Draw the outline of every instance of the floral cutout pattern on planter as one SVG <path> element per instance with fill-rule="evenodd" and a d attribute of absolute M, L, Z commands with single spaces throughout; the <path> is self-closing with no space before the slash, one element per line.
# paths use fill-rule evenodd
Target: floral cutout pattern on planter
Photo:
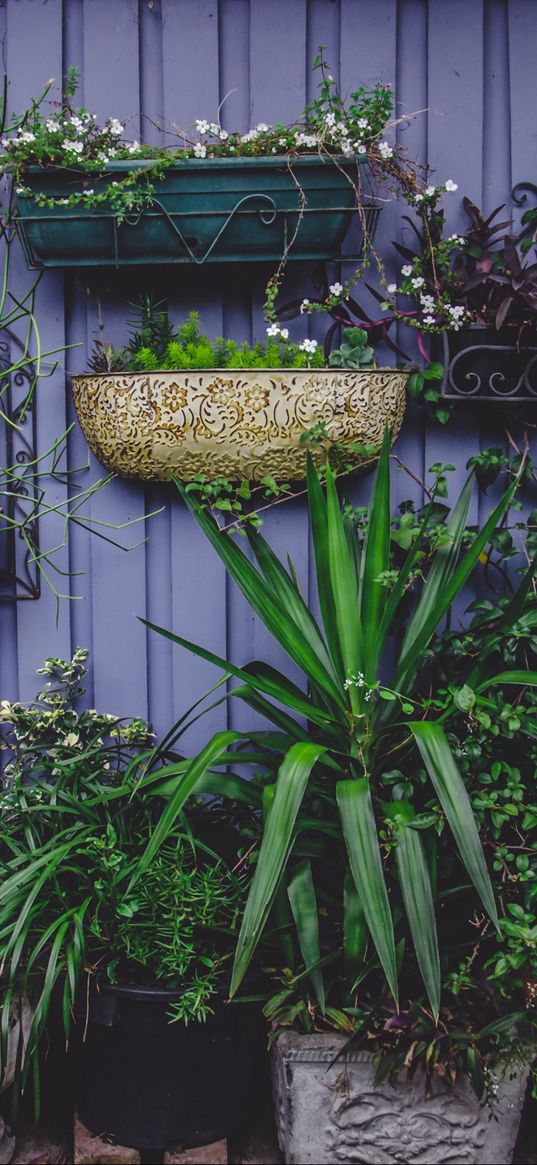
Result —
<path fill-rule="evenodd" d="M 243 370 L 222 369 L 206 371 L 84 375 L 73 377 L 72 386 L 77 414 L 89 446 L 104 466 L 121 476 L 167 481 L 172 474 L 187 482 L 201 474 L 255 480 L 270 475 L 277 479 L 299 480 L 305 477 L 307 447 L 300 437 L 318 423 L 323 421 L 331 441 L 380 447 L 387 422 L 395 440 L 404 416 L 408 373 L 387 369 L 356 372 L 331 369 Z M 321 446 L 313 453 L 321 465 L 326 458 Z"/>

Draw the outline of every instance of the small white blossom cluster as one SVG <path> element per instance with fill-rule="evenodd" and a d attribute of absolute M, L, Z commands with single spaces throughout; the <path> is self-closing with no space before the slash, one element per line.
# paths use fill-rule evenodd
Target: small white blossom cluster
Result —
<path fill-rule="evenodd" d="M 299 348 L 303 351 L 309 354 L 314 354 L 318 346 L 318 341 L 314 339 L 310 339 L 306 338 L 300 343 Z"/>
<path fill-rule="evenodd" d="M 335 282 L 335 283 L 329 286 L 329 291 L 330 295 L 338 297 L 342 295 L 344 291 L 343 285 L 339 282 Z"/>
<path fill-rule="evenodd" d="M 281 328 L 279 324 L 275 322 L 267 326 L 266 332 L 269 337 L 275 337 L 279 336 L 282 340 L 287 340 L 289 336 L 289 332 L 287 328 Z"/>
<path fill-rule="evenodd" d="M 229 136 L 228 132 L 221 128 L 219 124 L 215 122 L 210 122 L 205 119 L 196 119 L 195 124 L 196 131 L 202 136 L 210 135 L 217 138 L 221 141 L 226 141 Z"/>

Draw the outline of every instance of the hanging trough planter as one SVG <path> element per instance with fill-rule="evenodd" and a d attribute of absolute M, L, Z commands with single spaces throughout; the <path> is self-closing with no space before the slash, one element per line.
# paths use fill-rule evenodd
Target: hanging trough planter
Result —
<path fill-rule="evenodd" d="M 120 476 L 166 481 L 173 475 L 187 482 L 202 473 L 209 477 L 224 476 L 232 480 L 259 480 L 267 475 L 283 481 L 304 479 L 307 446 L 302 439 L 304 433 L 323 421 L 331 441 L 380 447 L 387 423 L 394 441 L 403 421 L 408 373 L 392 369 L 354 371 L 333 369 L 223 369 L 219 370 L 84 374 L 72 377 L 72 390 L 78 418 L 91 450 L 105 467 Z M 327 457 L 321 445 L 312 454 L 320 465 Z M 373 456 L 364 451 L 364 456 L 353 454 L 357 463 L 369 463 Z"/>
<path fill-rule="evenodd" d="M 207 262 L 279 262 L 289 249 L 289 259 L 327 260 L 337 258 L 352 218 L 357 216 L 356 188 L 358 162 L 324 154 L 291 159 L 285 156 L 190 159 L 176 162 L 155 182 L 154 196 L 144 209 L 127 215 L 122 222 L 106 203 L 95 207 L 72 205 L 38 206 L 34 196 L 44 196 L 58 200 L 94 187 L 97 192 L 130 172 L 147 169 L 151 162 L 136 160 L 108 163 L 102 175 L 77 169 L 29 166 L 24 173 L 25 188 L 32 192 L 17 195 L 18 228 L 28 263 L 36 267 L 109 266 L 171 264 L 203 264 Z M 368 237 L 372 239 L 381 207 L 366 197 L 361 204 Z"/>

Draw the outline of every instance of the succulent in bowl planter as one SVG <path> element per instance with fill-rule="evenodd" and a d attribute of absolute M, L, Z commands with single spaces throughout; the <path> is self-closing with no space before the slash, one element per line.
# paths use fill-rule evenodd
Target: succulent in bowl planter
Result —
<path fill-rule="evenodd" d="M 72 388 L 77 414 L 91 449 L 106 467 L 124 476 L 169 480 L 173 475 L 188 483 L 203 474 L 209 480 L 221 477 L 234 481 L 258 481 L 266 477 L 291 482 L 305 477 L 307 448 L 303 437 L 317 425 L 324 425 L 331 440 L 351 449 L 356 464 L 370 459 L 371 454 L 359 455 L 357 446 L 379 449 L 387 422 L 394 441 L 404 416 L 407 373 L 401 369 L 377 368 L 364 334 L 357 331 L 330 360 L 314 338 L 292 343 L 288 329 L 275 322 L 268 325 L 266 344 L 241 344 L 221 338 L 213 341 L 199 331 L 199 318 L 195 312 L 177 329 L 171 325 L 161 305 L 145 298 L 126 347 L 117 351 L 100 341 L 91 360 L 92 372 L 72 377 Z M 324 457 L 321 447 L 313 453 L 318 462 Z"/>
<path fill-rule="evenodd" d="M 148 626 L 220 667 L 240 683 L 233 692 L 277 729 L 274 757 L 265 774 L 263 833 L 236 950 L 232 990 L 237 990 L 260 940 L 272 945 L 271 967 L 281 967 L 266 1014 L 285 1039 L 275 1045 L 277 1116 L 287 1161 L 383 1159 L 390 1128 L 397 1144 L 415 1128 L 406 1159 L 444 1160 L 446 1143 L 454 1159 L 506 1161 L 512 1148 L 534 1046 L 536 1022 L 517 983 L 521 942 L 530 957 L 534 920 L 519 919 L 520 934 L 507 940 L 510 909 L 518 897 L 496 879 L 490 864 L 503 860 L 495 813 L 501 795 L 486 802 L 488 785 L 457 763 L 464 740 L 453 736 L 454 723 L 486 725 L 491 702 L 515 701 L 521 689 L 537 686 L 537 670 L 504 668 L 497 660 L 496 644 L 485 632 L 468 658 L 467 680 L 454 688 L 431 665 L 436 634 L 445 614 L 495 539 L 517 489 L 514 480 L 478 530 L 466 529 L 473 485 L 471 476 L 450 513 L 435 490 L 419 514 L 408 510 L 393 522 L 390 511 L 389 442 L 385 440 L 366 516 L 341 503 L 330 469 L 324 493 L 311 463 L 307 480 L 320 615 L 317 622 L 300 592 L 292 564 L 287 569 L 256 530 L 247 530 L 253 562 L 187 491 L 182 491 L 197 521 L 253 609 L 306 681 L 293 685 L 285 672 L 255 661 L 241 667 L 174 632 Z M 532 567 L 495 614 L 501 637 L 517 636 L 520 614 L 533 615 Z M 489 1114 L 481 1110 L 482 1096 L 492 1099 L 503 1078 L 507 1089 L 497 1100 L 505 1141 L 491 1142 Z M 505 1005 L 499 997 L 495 970 L 496 934 L 501 934 L 506 965 L 514 958 Z M 525 811 L 531 812 L 531 780 L 524 793 Z M 402 1074 L 395 1092 L 385 1082 Z"/>
<path fill-rule="evenodd" d="M 169 792 L 152 769 L 155 751 L 142 720 L 122 722 L 116 716 L 73 710 L 72 699 L 80 694 L 87 652 L 78 651 L 70 663 L 49 659 L 43 667 L 48 682 L 32 705 L 2 703 L 7 762 L 2 770 L 0 863 L 3 875 L 0 894 L 3 1032 L 13 999 L 26 998 L 32 1010 L 31 1026 L 24 1031 L 24 1053 L 17 1065 L 16 1093 L 24 1088 L 46 1042 L 48 1022 L 58 1004 L 66 1038 L 76 1039 L 79 1064 L 77 1102 L 82 1118 L 95 1133 L 105 1130 L 125 1143 L 160 1149 L 175 1141 L 197 1143 L 223 1137 L 244 1111 L 262 1020 L 256 1006 L 226 1006 L 231 959 L 249 877 L 248 866 L 242 859 L 238 817 L 232 813 L 224 821 L 216 803 L 192 805 L 188 824 L 181 813 L 168 814 Z M 239 818 L 253 831 L 253 815 Z M 182 765 L 188 783 L 188 762 Z"/>

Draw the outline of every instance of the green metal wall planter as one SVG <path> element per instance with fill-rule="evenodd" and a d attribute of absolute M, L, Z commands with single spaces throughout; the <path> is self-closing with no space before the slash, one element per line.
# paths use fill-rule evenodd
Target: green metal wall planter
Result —
<path fill-rule="evenodd" d="M 356 161 L 315 155 L 291 160 L 283 156 L 192 159 L 176 162 L 158 182 L 151 205 L 119 222 L 112 210 L 71 206 L 39 207 L 31 195 L 17 195 L 19 230 L 28 263 L 35 267 L 109 266 L 279 261 L 289 246 L 289 260 L 327 260 L 337 258 L 352 218 L 356 216 Z M 58 199 L 102 183 L 110 183 L 127 172 L 147 167 L 148 161 L 123 161 L 108 164 L 103 175 L 73 169 L 28 167 L 24 183 L 36 194 L 45 194 Z M 365 198 L 363 207 L 369 239 L 373 236 L 380 208 L 372 199 Z"/>

